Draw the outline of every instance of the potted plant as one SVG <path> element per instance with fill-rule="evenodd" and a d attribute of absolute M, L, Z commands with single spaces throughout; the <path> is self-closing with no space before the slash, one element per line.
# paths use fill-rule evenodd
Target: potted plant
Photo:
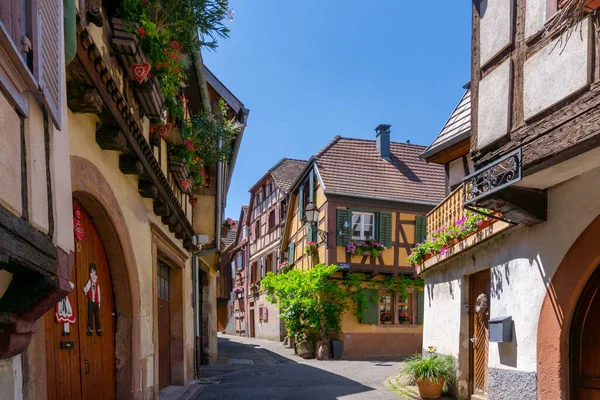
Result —
<path fill-rule="evenodd" d="M 286 273 L 292 269 L 293 265 L 286 261 L 283 262 L 279 264 L 279 269 L 282 273 Z"/>
<path fill-rule="evenodd" d="M 305 254 L 308 256 L 314 255 L 316 253 L 317 249 L 318 246 L 316 242 L 310 241 L 309 241 L 306 246 L 305 249 Z"/>
<path fill-rule="evenodd" d="M 336 360 L 340 360 L 343 356 L 343 340 L 341 340 L 335 332 L 332 332 L 331 337 L 332 335 L 331 344 L 332 354 L 332 358 Z"/>
<path fill-rule="evenodd" d="M 435 347 L 429 345 L 428 354 L 415 354 L 406 361 L 403 368 L 403 374 L 411 377 L 416 380 L 420 397 L 424 399 L 437 399 L 441 397 L 445 381 L 451 381 L 455 374 L 455 369 L 454 358 L 449 355 L 440 355 L 436 353 Z"/>

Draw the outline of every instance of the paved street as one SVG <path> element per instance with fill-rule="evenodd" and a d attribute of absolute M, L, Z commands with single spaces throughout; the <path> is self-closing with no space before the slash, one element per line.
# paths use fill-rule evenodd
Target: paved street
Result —
<path fill-rule="evenodd" d="M 219 360 L 215 365 L 203 367 L 201 381 L 177 390 L 175 388 L 161 392 L 161 398 L 166 400 L 209 399 L 263 399 L 312 399 L 316 400 L 351 399 L 390 399 L 398 400 L 398 396 L 388 391 L 383 385 L 384 380 L 398 371 L 401 362 L 386 360 L 342 361 L 326 361 L 304 360 L 294 355 L 293 350 L 285 348 L 279 343 L 255 339 L 249 339 L 226 335 L 219 335 Z"/>

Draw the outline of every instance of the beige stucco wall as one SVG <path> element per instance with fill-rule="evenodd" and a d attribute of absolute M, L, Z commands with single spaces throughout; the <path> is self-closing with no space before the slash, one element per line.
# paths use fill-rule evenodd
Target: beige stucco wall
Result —
<path fill-rule="evenodd" d="M 462 304 L 468 302 L 468 275 L 490 267 L 492 280 L 491 286 L 490 317 L 511 316 L 514 322 L 513 342 L 507 343 L 489 343 L 489 367 L 494 368 L 535 372 L 537 368 L 537 328 L 541 306 L 546 293 L 546 288 L 569 248 L 590 222 L 600 214 L 600 197 L 591 195 L 590 189 L 600 186 L 600 168 L 596 168 L 575 178 L 549 189 L 548 198 L 548 220 L 533 227 L 522 227 L 514 229 L 452 259 L 425 273 L 425 318 L 424 345 L 436 345 L 439 351 L 457 356 L 468 351 L 468 326 L 464 322 L 468 315 L 461 312 Z"/>
<path fill-rule="evenodd" d="M 0 198 L 0 204 L 18 216 L 22 216 L 21 184 L 21 159 L 20 118 L 3 94 L 0 91 L 0 140 L 2 144 L 2 157 L 0 157 Z"/>
<path fill-rule="evenodd" d="M 147 378 L 148 387 L 152 386 L 153 378 L 154 340 L 158 339 L 153 337 L 153 304 L 154 296 L 151 242 L 152 238 L 150 224 L 154 223 L 162 229 L 177 247 L 187 253 L 182 246 L 182 242 L 176 238 L 153 212 L 152 200 L 142 198 L 137 191 L 138 177 L 125 175 L 119 170 L 119 152 L 102 150 L 95 141 L 95 133 L 97 116 L 89 114 L 75 114 L 69 113 L 69 138 L 71 154 L 85 158 L 94 164 L 103 174 L 111 186 L 120 206 L 129 231 L 137 267 L 137 274 L 139 278 L 141 329 L 141 347 L 142 365 L 148 366 L 143 375 L 150 374 Z M 191 300 L 192 284 L 190 279 L 185 279 L 184 307 L 186 363 L 187 374 L 188 380 L 193 372 L 193 314 Z M 185 265 L 184 276 L 191 276 L 191 262 L 189 259 Z"/>

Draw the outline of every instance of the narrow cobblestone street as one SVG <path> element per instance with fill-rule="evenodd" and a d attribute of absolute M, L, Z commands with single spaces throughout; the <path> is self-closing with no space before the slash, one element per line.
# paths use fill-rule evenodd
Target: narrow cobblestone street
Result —
<path fill-rule="evenodd" d="M 324 361 L 304 360 L 294 355 L 293 350 L 283 347 L 281 343 L 224 335 L 218 335 L 219 357 L 217 364 L 202 368 L 202 379 L 184 387 L 171 387 L 161 392 L 161 399 L 168 400 L 209 399 L 213 400 L 228 399 L 317 399 L 322 400 L 345 399 L 398 399 L 397 395 L 387 390 L 383 385 L 384 380 L 398 371 L 401 364 L 396 360 Z"/>

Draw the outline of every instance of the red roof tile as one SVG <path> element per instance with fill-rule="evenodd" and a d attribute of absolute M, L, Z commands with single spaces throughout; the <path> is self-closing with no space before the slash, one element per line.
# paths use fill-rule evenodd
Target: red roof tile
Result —
<path fill-rule="evenodd" d="M 350 195 L 374 196 L 389 199 L 415 201 L 439 202 L 445 198 L 445 175 L 443 166 L 434 163 L 429 164 L 418 158 L 426 146 L 391 142 L 391 161 L 382 158 L 377 149 L 375 140 L 352 139 L 337 136 L 315 156 L 320 174 L 327 193 L 344 193 Z"/>

